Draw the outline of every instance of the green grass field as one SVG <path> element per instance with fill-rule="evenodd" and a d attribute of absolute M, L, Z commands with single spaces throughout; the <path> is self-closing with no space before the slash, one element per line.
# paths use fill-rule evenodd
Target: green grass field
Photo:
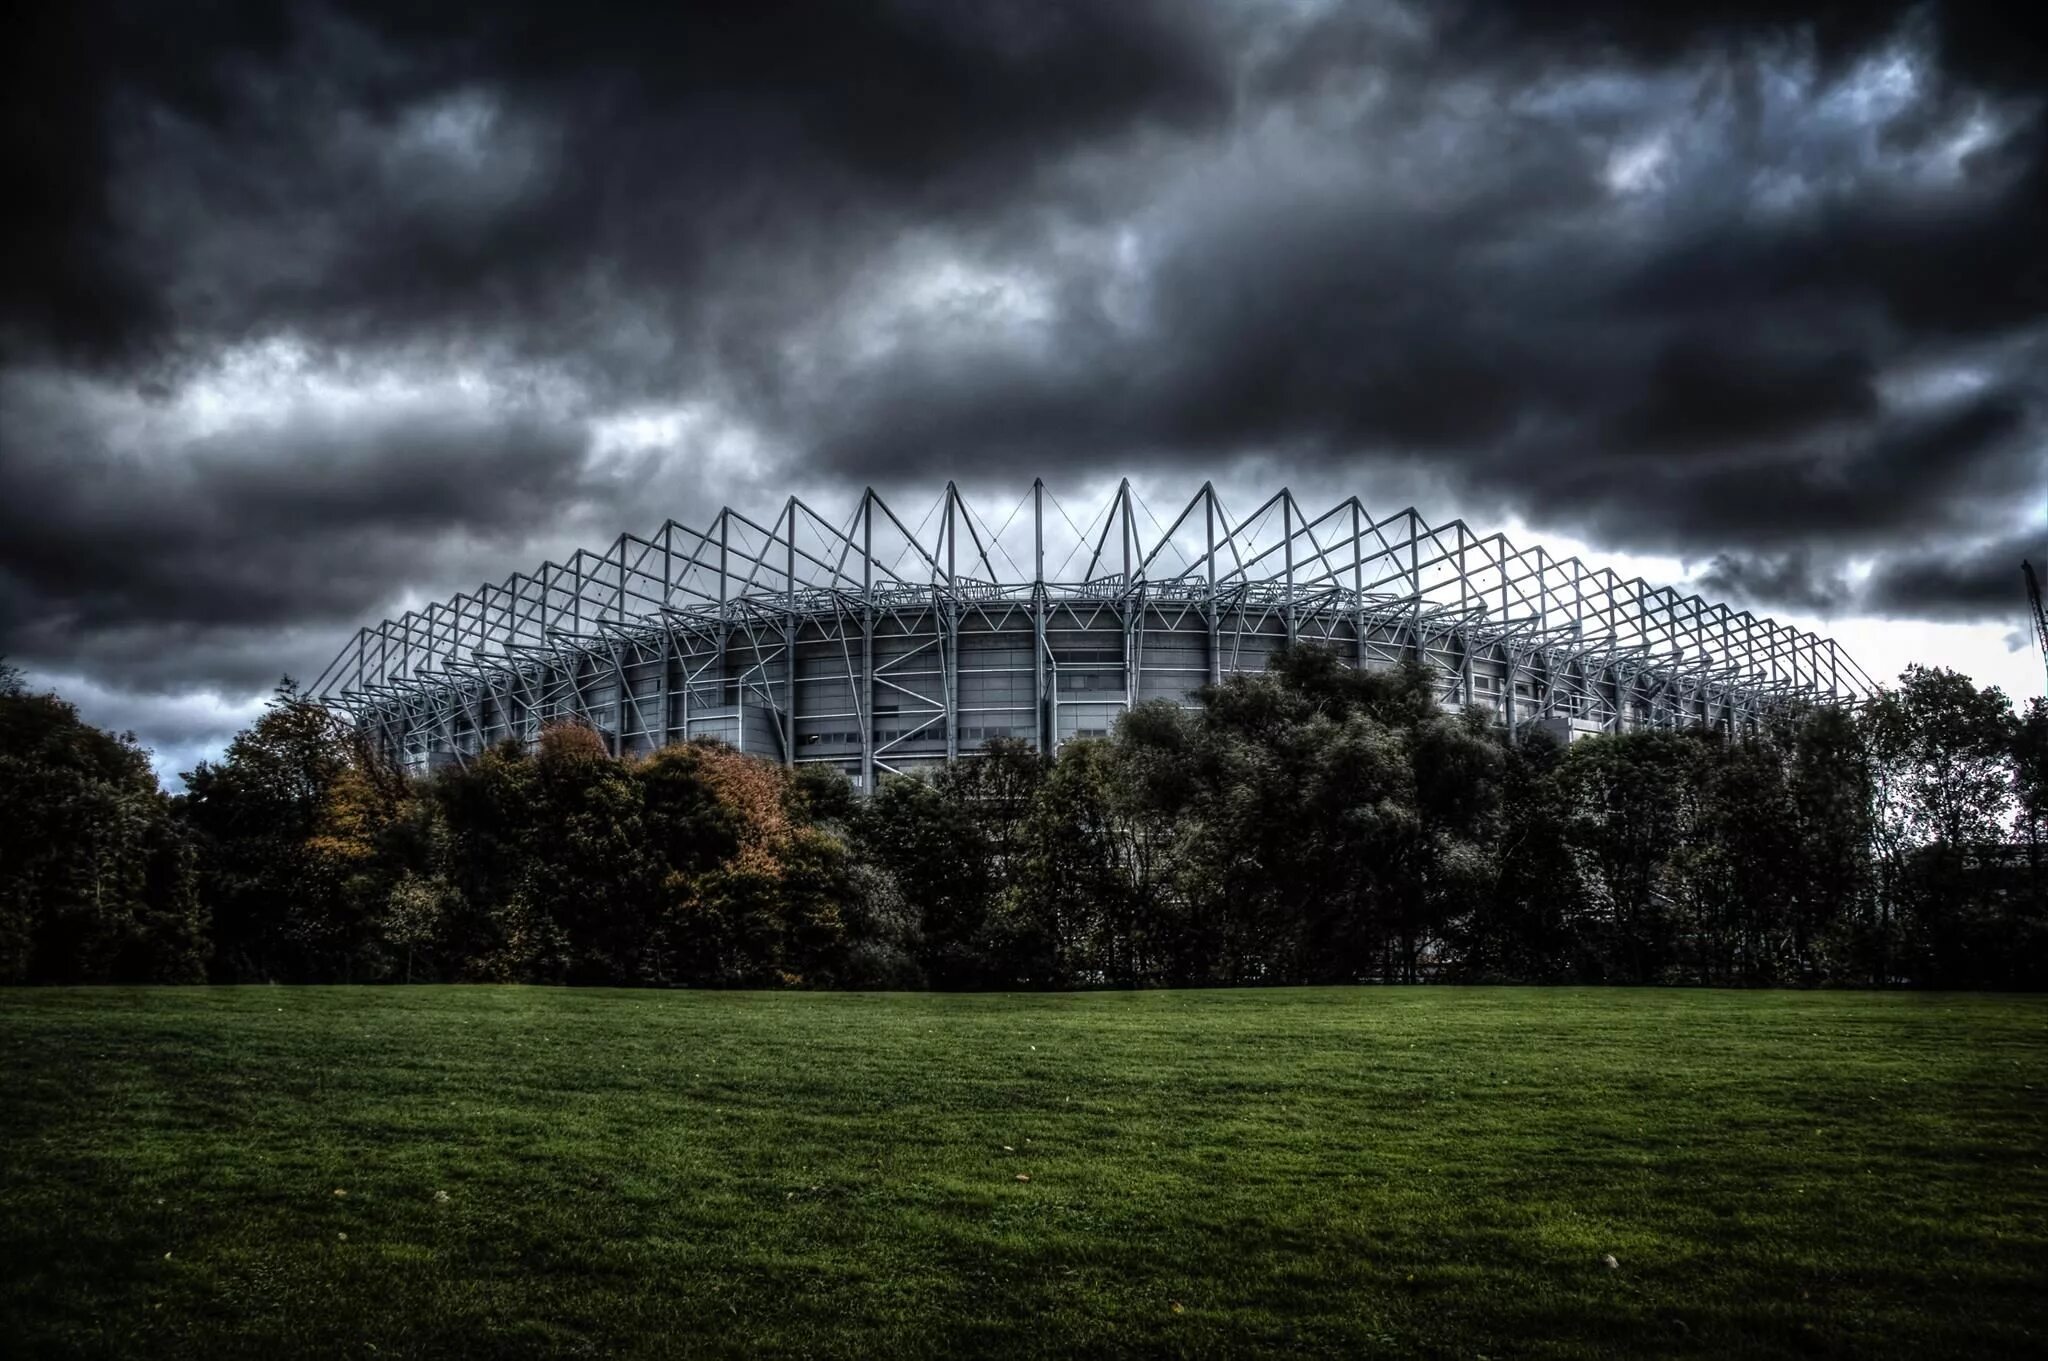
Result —
<path fill-rule="evenodd" d="M 2048 998 L 1449 988 L 1039 996 L 776 995 L 475 988 L 14 991 L 0 996 L 0 1340 L 7 1355 L 1004 1354 L 2033 1354 L 2048 1350 Z"/>

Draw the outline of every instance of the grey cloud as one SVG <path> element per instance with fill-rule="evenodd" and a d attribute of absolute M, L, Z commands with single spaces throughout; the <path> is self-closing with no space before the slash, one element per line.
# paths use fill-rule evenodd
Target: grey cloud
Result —
<path fill-rule="evenodd" d="M 1719 554 L 1691 582 L 1700 591 L 1739 603 L 1757 603 L 1826 617 L 1838 612 L 1852 600 L 1854 593 L 1846 568 L 1816 562 L 1810 552 L 1795 549 L 1778 555 Z"/>
<path fill-rule="evenodd" d="M 2004 621 L 2025 614 L 2021 562 L 2030 560 L 2038 573 L 2048 572 L 2048 495 L 2037 499 L 2035 523 L 2028 529 L 2008 536 L 1968 543 L 1958 549 L 1931 549 L 1898 553 L 1882 563 L 1865 585 L 1862 603 L 1873 612 L 1968 621 Z"/>
<path fill-rule="evenodd" d="M 529 412 L 484 413 L 426 407 L 346 417 L 294 411 L 279 428 L 256 418 L 223 433 L 181 438 L 166 415 L 148 410 L 96 411 L 71 388 L 39 393 L 32 382 L 17 381 L 0 390 L 0 475 L 23 492 L 0 505 L 0 576 L 10 587 L 9 631 L 40 637 L 133 625 L 271 625 L 345 617 L 374 606 L 414 573 L 439 563 L 449 539 L 518 542 L 585 497 L 585 437 L 575 426 Z M 133 418 L 155 437 L 139 447 L 116 447 L 111 428 Z M 23 598 L 36 601 L 39 618 L 23 618 Z"/>
<path fill-rule="evenodd" d="M 1196 13 L 1165 4 L 1008 3 L 970 7 L 901 0 L 872 6 L 746 5 L 228 5 L 175 25 L 123 5 L 83 6 L 30 37 L 46 49 L 18 71 L 22 126 L 39 147 L 64 142 L 34 162 L 50 207 L 18 227 L 24 257 L 6 262 L 17 351 L 47 339 L 118 358 L 177 362 L 273 317 L 335 341 L 492 343 L 574 357 L 608 350 L 604 311 L 623 302 L 682 328 L 724 280 L 806 270 L 804 257 L 844 253 L 911 220 L 944 222 L 1005 212 L 1018 189 L 1068 149 L 1140 122 L 1188 126 L 1216 116 L 1229 100 L 1222 54 Z M 91 328 L 62 334 L 51 321 L 93 302 Z"/>

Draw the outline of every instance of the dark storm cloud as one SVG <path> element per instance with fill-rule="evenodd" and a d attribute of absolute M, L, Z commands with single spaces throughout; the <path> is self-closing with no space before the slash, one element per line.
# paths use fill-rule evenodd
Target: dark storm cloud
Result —
<path fill-rule="evenodd" d="M 1960 551 L 1931 550 L 1898 554 L 1885 560 L 1866 583 L 1861 600 L 1875 612 L 1963 620 L 2008 621 L 2021 611 L 2022 593 L 2021 561 L 2031 561 L 2038 573 L 2048 573 L 2048 525 L 2036 524 L 2030 531 L 1969 545 Z M 2043 516 L 2048 519 L 2048 505 L 2042 505 Z"/>
<path fill-rule="evenodd" d="M 15 654 L 53 667 L 93 662 L 161 680 L 274 681 L 281 661 L 262 658 L 262 639 L 290 625 L 336 625 L 382 605 L 399 582 L 465 565 L 464 554 L 494 540 L 516 545 L 606 491 L 587 477 L 583 433 L 540 415 L 449 410 L 398 403 L 364 416 L 294 409 L 275 423 L 186 436 L 171 457 L 151 445 L 128 443 L 123 428 L 152 416 L 146 403 L 83 394 L 67 383 L 16 376 L 0 386 L 0 473 L 13 493 L 0 502 L 0 633 Z"/>
<path fill-rule="evenodd" d="M 1746 540 L 1780 543 L 1819 533 L 1860 551 L 1909 524 L 1968 522 L 2041 479 L 2039 373 L 2022 363 L 1988 364 L 1968 394 L 1886 404 L 1877 391 L 1881 364 L 1945 360 L 1960 331 L 1959 318 L 1932 335 L 1902 325 L 1875 276 L 1862 288 L 1838 277 L 1803 288 L 1739 272 L 1680 296 L 1676 261 L 1698 254 L 1692 222 L 1663 220 L 1616 229 L 1597 159 L 1568 126 L 1540 126 L 1497 141 L 1482 166 L 1425 167 L 1426 186 L 1339 176 L 1298 185 L 1207 183 L 1198 216 L 1167 227 L 1136 320 L 1121 321 L 1085 300 L 1068 308 L 1052 344 L 988 345 L 944 335 L 896 347 L 850 382 L 814 391 L 795 421 L 825 460 L 855 475 L 943 466 L 964 456 L 1086 467 L 1109 448 L 1171 461 L 1273 450 L 1296 463 L 1412 462 L 1432 469 L 1466 498 L 1593 533 L 1612 547 L 1688 553 Z M 1722 225 L 1767 255 L 1778 238 L 1812 234 L 1815 214 L 1850 212 L 1856 203 Z M 2007 209 L 1994 192 L 1974 208 L 1989 222 Z"/>
<path fill-rule="evenodd" d="M 208 685 L 239 694 L 322 659 L 348 625 L 530 565 L 539 555 L 763 488 L 1137 470 L 1434 490 L 1453 511 L 1708 564 L 1704 579 L 1758 607 L 1976 618 L 2005 538 L 2039 527 L 2048 342 L 2048 72 L 2036 27 L 1991 4 L 1770 6 L 959 3 L 432 6 L 337 3 L 30 6 L 5 45 L 7 212 L 0 226 L 0 652 L 131 696 Z M 649 448 L 603 434 L 645 417 Z"/>
<path fill-rule="evenodd" d="M 1843 569 L 1816 562 L 1809 551 L 1793 550 L 1777 555 L 1718 554 L 1692 582 L 1700 591 L 1741 604 L 1764 603 L 1825 617 L 1838 611 L 1851 600 L 1852 587 Z"/>
<path fill-rule="evenodd" d="M 1839 567 L 1842 557 L 1878 550 L 1905 533 L 1978 532 L 2041 481 L 2037 415 L 2012 392 L 1994 391 L 1948 402 L 1878 424 L 1822 427 L 1812 437 L 1782 446 L 1730 446 L 1673 457 L 1647 458 L 1630 449 L 1606 459 L 1552 460 L 1546 479 L 1524 501 L 1538 514 L 1579 519 L 1607 541 L 1689 549 L 1735 541 L 1768 546 L 1825 544 Z"/>
<path fill-rule="evenodd" d="M 1702 54 L 1797 42 L 1812 49 L 1826 65 L 1837 69 L 1906 27 L 1942 67 L 1974 83 L 1997 88 L 2032 88 L 2048 65 L 2048 24 L 2037 12 L 1994 3 L 1927 4 L 1925 0 L 1881 0 L 1877 3 L 1788 5 L 1776 0 L 1711 0 L 1698 4 L 1640 5 L 1627 0 L 1560 0 L 1540 5 L 1480 2 L 1453 4 L 1442 34 L 1446 45 L 1465 51 L 1481 50 L 1497 60 L 1515 56 L 1538 67 L 1614 54 L 1656 64 L 1670 64 Z"/>
<path fill-rule="evenodd" d="M 673 316 L 770 267 L 785 283 L 914 213 L 923 221 L 1004 211 L 1022 184 L 1069 148 L 1141 118 L 1185 125 L 1216 114 L 1225 96 L 1223 57 L 1193 17 L 1165 4 L 949 3 L 913 0 L 870 7 L 764 3 L 695 6 L 219 5 L 173 23 L 153 7 L 47 7 L 16 54 L 9 130 L 39 210 L 14 223 L 4 277 L 9 343 L 130 360 L 176 358 L 281 318 L 298 331 L 353 342 L 394 336 L 539 346 L 558 356 L 610 351 L 608 308 Z"/>
<path fill-rule="evenodd" d="M 1774 335 L 1760 343 L 1740 336 L 1680 335 L 1658 350 L 1637 404 L 1624 411 L 1615 423 L 1616 433 L 1634 448 L 1699 450 L 1723 447 L 1835 420 L 1869 417 L 1878 408 L 1871 357 L 1848 348 L 1805 348 Z"/>

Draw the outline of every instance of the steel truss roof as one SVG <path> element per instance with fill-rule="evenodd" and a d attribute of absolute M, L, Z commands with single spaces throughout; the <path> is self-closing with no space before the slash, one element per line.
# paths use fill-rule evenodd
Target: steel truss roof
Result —
<path fill-rule="evenodd" d="M 658 638 L 678 628 L 785 629 L 795 620 L 910 609 L 1085 606 L 1268 610 L 1284 614 L 1291 638 L 1299 620 L 1349 620 L 1361 641 L 1373 629 L 1401 632 L 1419 652 L 1452 637 L 1459 653 L 1528 659 L 1742 698 L 1747 707 L 1797 699 L 1860 701 L 1877 687 L 1833 640 L 1681 591 L 1472 530 L 1463 520 L 1431 525 L 1413 507 L 1380 516 L 1353 497 L 1312 515 L 1284 488 L 1239 517 L 1207 483 L 1168 521 L 1154 515 L 1126 481 L 1084 522 L 1076 521 L 1039 480 L 994 528 L 950 482 L 913 529 L 871 488 L 843 521 L 832 522 L 792 495 L 767 523 L 727 507 L 700 530 L 669 520 L 649 535 L 622 533 L 604 553 L 583 552 L 359 630 L 310 687 L 313 698 L 362 717 L 412 705 L 440 690 Z"/>

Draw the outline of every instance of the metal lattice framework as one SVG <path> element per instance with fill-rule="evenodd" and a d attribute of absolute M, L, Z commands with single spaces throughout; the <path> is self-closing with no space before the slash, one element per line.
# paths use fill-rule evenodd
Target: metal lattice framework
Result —
<path fill-rule="evenodd" d="M 310 689 L 414 767 L 464 759 L 494 741 L 535 739 L 544 723 L 574 717 L 597 727 L 622 754 L 707 735 L 784 762 L 832 762 L 868 789 L 877 775 L 969 755 L 992 736 L 1016 736 L 1048 752 L 1076 736 L 1103 735 L 1130 704 L 1157 699 L 1192 705 L 1201 686 L 1234 672 L 1263 669 L 1276 648 L 1301 640 L 1329 647 L 1354 666 L 1390 666 L 1414 656 L 1433 664 L 1445 704 L 1480 704 L 1510 728 L 1540 722 L 1564 735 L 1694 723 L 1734 731 L 1787 702 L 1860 700 L 1876 688 L 1834 642 L 1756 615 L 1452 523 L 1432 526 L 1412 508 L 1379 517 L 1354 498 L 1312 516 L 1284 489 L 1241 518 L 1207 484 L 1168 522 L 1153 514 L 1127 483 L 1081 524 L 1038 481 L 994 529 L 950 483 L 913 530 L 871 489 L 843 521 L 830 521 L 793 496 L 768 524 L 725 508 L 703 530 L 670 521 L 648 536 L 622 534 L 605 553 L 583 552 L 359 631 Z"/>

